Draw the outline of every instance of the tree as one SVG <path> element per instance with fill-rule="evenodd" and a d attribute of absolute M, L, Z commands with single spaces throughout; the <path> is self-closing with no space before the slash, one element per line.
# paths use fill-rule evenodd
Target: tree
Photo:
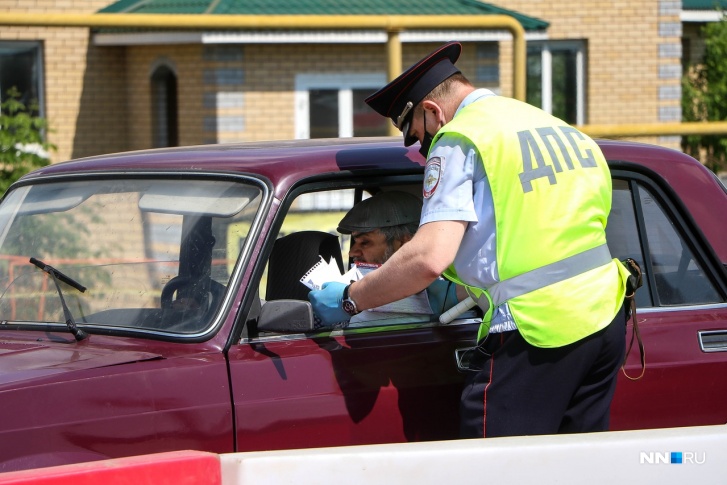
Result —
<path fill-rule="evenodd" d="M 727 121 L 727 52 L 727 21 L 723 15 L 721 21 L 707 24 L 702 30 L 705 40 L 705 53 L 702 63 L 690 66 L 682 81 L 682 110 L 684 121 Z M 700 160 L 715 173 L 727 169 L 727 138 L 722 135 L 694 135 L 682 137 L 682 147 L 685 152 Z"/>
<path fill-rule="evenodd" d="M 48 165 L 49 161 L 48 151 L 55 150 L 56 146 L 46 141 L 45 134 L 48 128 L 47 122 L 44 118 L 37 116 L 37 104 L 33 103 L 28 108 L 20 99 L 20 92 L 14 87 L 7 92 L 7 99 L 0 104 L 0 194 L 4 193 L 11 184 L 25 174 L 37 168 Z"/>

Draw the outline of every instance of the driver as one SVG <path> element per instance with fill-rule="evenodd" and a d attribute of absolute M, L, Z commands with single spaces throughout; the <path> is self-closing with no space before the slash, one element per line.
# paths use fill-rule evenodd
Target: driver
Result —
<path fill-rule="evenodd" d="M 340 221 L 337 230 L 342 234 L 351 234 L 349 258 L 355 263 L 383 264 L 399 249 L 406 243 L 410 241 L 418 229 L 422 206 L 422 201 L 415 195 L 402 191 L 386 191 L 377 194 L 356 204 Z M 459 302 L 456 293 L 457 286 L 441 278 L 436 280 L 426 289 L 433 314 L 441 314 Z"/>

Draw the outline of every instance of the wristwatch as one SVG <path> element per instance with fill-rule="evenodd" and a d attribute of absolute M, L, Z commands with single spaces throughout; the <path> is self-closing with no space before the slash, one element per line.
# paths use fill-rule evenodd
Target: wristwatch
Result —
<path fill-rule="evenodd" d="M 349 298 L 349 292 L 350 284 L 344 288 L 342 304 L 342 308 L 348 315 L 353 316 L 359 313 L 359 311 L 353 299 Z"/>

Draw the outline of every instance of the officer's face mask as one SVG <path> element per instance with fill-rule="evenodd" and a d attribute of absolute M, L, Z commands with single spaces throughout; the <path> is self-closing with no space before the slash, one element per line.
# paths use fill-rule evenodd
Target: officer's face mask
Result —
<path fill-rule="evenodd" d="M 428 155 L 431 145 L 433 141 L 433 136 L 428 133 L 426 126 L 426 110 L 423 110 L 424 124 L 424 133 L 423 138 L 421 142 L 421 146 L 419 151 L 425 159 Z"/>

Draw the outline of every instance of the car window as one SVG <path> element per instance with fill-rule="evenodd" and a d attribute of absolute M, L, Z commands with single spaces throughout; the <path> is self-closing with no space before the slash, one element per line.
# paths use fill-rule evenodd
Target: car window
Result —
<path fill-rule="evenodd" d="M 118 178 L 103 180 L 58 181 L 20 187 L 7 195 L 0 212 L 0 313 L 4 320 L 25 324 L 66 322 L 63 305 L 64 299 L 76 322 L 88 329 L 95 327 L 138 329 L 183 334 L 198 332 L 209 326 L 225 292 L 231 273 L 260 204 L 261 188 L 236 181 L 203 179 Z M 62 282 L 58 291 L 48 272 L 42 270 L 45 265 L 51 266 L 86 288 L 81 292 Z M 43 262 L 40 267 L 29 263 L 31 257 Z"/>
<path fill-rule="evenodd" d="M 696 259 L 686 242 L 675 229 L 675 225 L 669 218 L 650 191 L 643 187 L 639 187 L 639 198 L 641 205 L 651 261 L 651 266 L 656 284 L 656 293 L 660 305 L 677 305 L 715 303 L 721 301 L 718 293 L 707 277 L 700 263 Z"/>
<path fill-rule="evenodd" d="M 606 228 L 607 240 L 612 256 L 621 260 L 632 258 L 638 263 L 644 272 L 647 270 L 644 259 L 636 218 L 635 205 L 631 188 L 626 180 L 613 179 L 612 206 Z M 653 306 L 650 296 L 650 284 L 648 278 L 643 278 L 643 286 L 637 293 L 637 306 L 642 308 Z"/>
<path fill-rule="evenodd" d="M 671 216 L 654 192 L 641 183 L 619 179 L 613 181 L 613 203 L 607 226 L 607 239 L 612 255 L 620 259 L 631 257 L 639 263 L 644 273 L 644 286 L 637 293 L 637 306 L 644 308 L 666 306 L 717 303 L 722 301 L 717 291 L 705 273 L 702 265 L 679 230 L 680 226 Z"/>
<path fill-rule="evenodd" d="M 343 254 L 343 248 L 348 246 L 349 237 L 336 232 L 337 224 L 354 203 L 354 189 L 343 189 L 313 192 L 302 194 L 294 199 L 284 218 L 281 228 L 277 235 L 273 255 L 268 262 L 261 280 L 259 291 L 260 296 L 263 300 L 288 298 L 303 299 L 308 289 L 298 280 L 318 258 L 320 251 L 313 251 L 322 245 L 327 251 L 326 256 L 337 255 L 343 265 L 347 265 L 347 253 Z M 306 255 L 300 254 L 305 244 Z"/>
<path fill-rule="evenodd" d="M 361 190 L 357 197 L 354 189 L 341 189 L 305 193 L 295 198 L 286 214 L 261 280 L 259 292 L 263 304 L 275 300 L 291 299 L 307 301 L 308 288 L 300 282 L 301 278 L 321 257 L 332 266 L 338 274 L 343 274 L 353 266 L 348 256 L 352 238 L 337 231 L 338 224 L 357 199 L 364 199 L 372 195 L 368 190 Z M 399 307 L 367 311 L 353 317 L 348 324 L 342 325 L 349 329 L 393 326 L 403 324 L 436 322 L 424 292 L 411 300 L 407 300 L 407 308 L 426 308 L 427 313 L 402 312 Z M 414 193 L 421 192 L 418 180 L 416 186 L 397 186 L 397 190 L 410 190 Z M 316 320 L 316 329 L 321 327 Z M 371 269 L 364 267 L 363 272 Z"/>

